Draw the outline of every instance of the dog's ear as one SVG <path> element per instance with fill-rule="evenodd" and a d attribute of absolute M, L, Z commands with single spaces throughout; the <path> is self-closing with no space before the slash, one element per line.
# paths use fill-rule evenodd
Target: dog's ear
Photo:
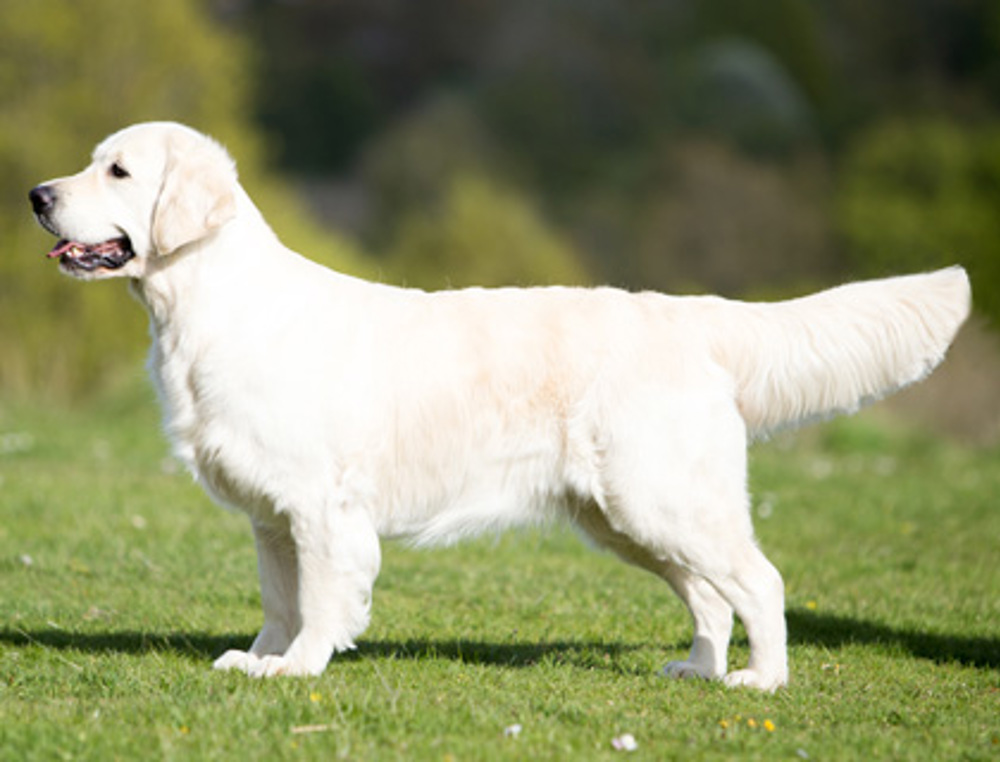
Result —
<path fill-rule="evenodd" d="M 157 253 L 167 255 L 184 246 L 200 240 L 233 218 L 236 213 L 236 172 L 232 161 L 222 147 L 201 135 L 199 140 L 184 139 L 172 141 L 161 188 L 152 218 L 152 241 Z"/>

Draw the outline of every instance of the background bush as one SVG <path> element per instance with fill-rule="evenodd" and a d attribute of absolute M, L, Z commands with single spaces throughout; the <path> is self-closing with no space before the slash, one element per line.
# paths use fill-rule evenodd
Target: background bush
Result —
<path fill-rule="evenodd" d="M 32 221 L 25 193 L 42 179 L 78 170 L 96 141 L 128 123 L 148 119 L 182 120 L 221 139 L 238 160 L 244 182 L 274 228 L 291 247 L 345 271 L 421 286 L 608 282 L 634 289 L 718 291 L 731 296 L 782 296 L 853 277 L 964 263 L 972 273 L 976 308 L 995 319 L 1000 308 L 997 205 L 1000 180 L 1000 5 L 990 0 L 919 0 L 903 5 L 885 0 L 790 0 L 751 6 L 740 0 L 681 0 L 677 2 L 493 0 L 374 4 L 364 0 L 184 0 L 150 4 L 104 0 L 0 0 L 0 397 L 81 397 L 134 370 L 146 346 L 145 318 L 119 283 L 81 285 L 60 277 L 42 256 L 54 241 Z"/>
<path fill-rule="evenodd" d="M 264 169 L 264 142 L 250 121 L 251 46 L 213 21 L 204 4 L 193 0 L 173 0 L 169 3 L 125 3 L 114 0 L 0 0 L 0 92 L 4 98 L 0 114 L 0 301 L 0 390 L 6 393 L 80 396 L 96 389 L 136 362 L 146 345 L 147 319 L 120 281 L 82 285 L 61 277 L 43 256 L 55 242 L 32 220 L 26 192 L 40 181 L 82 170 L 92 146 L 107 134 L 131 122 L 155 119 L 180 120 L 218 136 L 238 158 L 242 176 L 275 226 L 287 234 L 285 239 L 331 264 L 360 266 L 353 248 L 317 226 L 294 201 L 287 187 Z"/>
<path fill-rule="evenodd" d="M 495 185 L 481 175 L 468 174 L 453 177 L 437 209 L 412 211 L 401 220 L 397 233 L 388 250 L 386 265 L 397 279 L 410 285 L 433 289 L 447 287 L 562 284 L 575 285 L 586 283 L 588 276 L 569 243 L 545 225 L 534 210 L 518 194 Z"/>
<path fill-rule="evenodd" d="M 1000 134 L 998 124 L 967 127 L 940 118 L 882 122 L 858 137 L 846 160 L 840 195 L 840 223 L 857 261 L 869 272 L 883 273 L 916 268 L 933 268 L 961 262 L 968 267 L 976 284 L 976 307 L 994 321 L 1000 318 Z"/>

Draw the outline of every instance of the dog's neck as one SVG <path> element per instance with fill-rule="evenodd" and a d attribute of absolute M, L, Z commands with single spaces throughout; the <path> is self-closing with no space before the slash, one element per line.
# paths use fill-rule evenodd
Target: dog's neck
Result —
<path fill-rule="evenodd" d="M 142 277 L 132 279 L 129 290 L 148 311 L 154 336 L 162 333 L 176 316 L 189 311 L 177 309 L 182 301 L 202 298 L 205 283 L 222 283 L 231 288 L 239 288 L 243 285 L 238 277 L 241 270 L 257 265 L 260 258 L 283 248 L 275 245 L 276 236 L 242 187 L 238 185 L 237 198 L 238 212 L 233 219 L 207 235 L 167 255 L 155 255 L 150 258 Z M 221 279 L 205 279 L 202 274 L 219 267 L 228 268 L 228 277 Z"/>

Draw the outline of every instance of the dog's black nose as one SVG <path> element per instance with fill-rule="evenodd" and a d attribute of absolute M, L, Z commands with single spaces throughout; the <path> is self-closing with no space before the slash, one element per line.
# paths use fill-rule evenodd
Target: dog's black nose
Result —
<path fill-rule="evenodd" d="M 49 186 L 42 185 L 34 188 L 29 192 L 29 197 L 35 214 L 43 214 L 51 210 L 55 204 L 56 198 L 55 191 Z"/>

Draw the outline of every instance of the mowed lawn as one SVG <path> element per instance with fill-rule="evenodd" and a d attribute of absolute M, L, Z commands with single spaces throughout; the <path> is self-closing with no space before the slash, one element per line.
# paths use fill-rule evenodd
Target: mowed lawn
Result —
<path fill-rule="evenodd" d="M 671 682 L 657 675 L 663 663 L 685 656 L 691 631 L 686 613 L 663 583 L 587 546 L 570 530 L 560 526 L 484 538 L 458 547 L 427 551 L 386 543 L 371 626 L 353 653 L 337 657 L 320 678 L 261 681 L 210 670 L 212 659 L 230 647 L 247 647 L 261 622 L 252 537 L 243 519 L 214 507 L 167 456 L 151 394 L 137 386 L 108 402 L 75 412 L 0 405 L 0 760 L 95 759 L 543 760 L 548 759 L 1000 759 L 1000 453 L 973 450 L 912 433 L 870 414 L 753 447 L 754 518 L 762 545 L 786 578 L 792 683 L 772 696 L 703 682 Z M 746 637 L 738 626 L 730 659 L 735 666 L 747 660 Z M 635 752 L 613 748 L 625 733 L 635 737 Z"/>

